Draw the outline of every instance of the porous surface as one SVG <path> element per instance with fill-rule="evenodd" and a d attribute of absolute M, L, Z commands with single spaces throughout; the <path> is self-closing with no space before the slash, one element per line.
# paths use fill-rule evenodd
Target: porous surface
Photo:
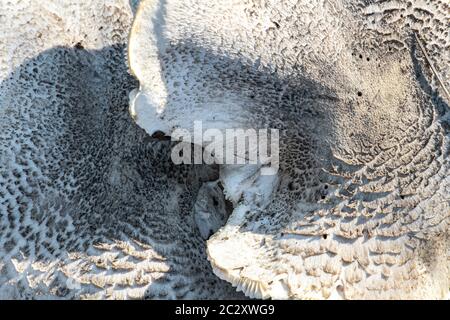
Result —
<path fill-rule="evenodd" d="M 67 298 L 156 299 L 199 299 L 244 297 L 230 285 L 215 276 L 206 258 L 205 245 L 194 219 L 194 202 L 202 182 L 218 177 L 214 168 L 173 165 L 170 159 L 171 143 L 152 140 L 132 120 L 128 112 L 128 93 L 138 84 L 128 73 L 125 48 L 133 16 L 133 8 L 125 0 L 43 1 L 2 1 L 0 8 L 0 292 L 0 298 L 29 299 Z"/>
<path fill-rule="evenodd" d="M 216 274 L 231 283 L 248 296 L 262 298 L 311 298 L 380 299 L 445 298 L 449 288 L 449 231 L 450 202 L 449 153 L 450 126 L 448 89 L 450 68 L 449 5 L 447 1 L 350 1 L 194 0 L 144 1 L 139 6 L 130 37 L 129 58 L 131 69 L 140 82 L 140 89 L 132 95 L 131 112 L 136 122 L 150 135 L 159 130 L 169 134 L 179 127 L 193 131 L 193 121 L 202 119 L 204 128 L 274 128 L 280 131 L 280 170 L 273 180 L 264 184 L 256 171 L 249 180 L 248 170 L 227 168 L 220 178 L 226 197 L 233 198 L 234 210 L 226 225 L 208 240 L 208 256 Z M 235 193 L 240 185 L 254 183 L 241 188 L 250 191 Z M 264 201 L 255 201 L 264 189 Z"/>

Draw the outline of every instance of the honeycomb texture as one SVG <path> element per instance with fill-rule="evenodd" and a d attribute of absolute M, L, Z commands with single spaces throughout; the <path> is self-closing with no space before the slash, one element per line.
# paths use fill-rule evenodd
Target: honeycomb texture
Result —
<path fill-rule="evenodd" d="M 140 82 L 140 93 L 148 103 L 135 112 L 136 122 L 150 134 L 157 120 L 169 135 L 174 128 L 192 129 L 193 120 L 203 120 L 203 127 L 215 127 L 218 119 L 228 127 L 251 128 L 277 128 L 280 133 L 280 171 L 269 202 L 262 205 L 255 200 L 255 194 L 243 193 L 226 225 L 208 240 L 208 256 L 216 274 L 231 283 L 250 297 L 269 298 L 325 299 L 329 298 L 362 299 L 446 298 L 449 288 L 449 239 L 448 226 L 450 214 L 449 141 L 450 128 L 448 87 L 450 66 L 449 5 L 447 1 L 349 1 L 345 0 L 319 1 L 232 0 L 142 1 L 132 29 L 129 46 L 130 67 Z"/>
<path fill-rule="evenodd" d="M 0 172 L 0 298 L 29 299 L 68 298 L 85 299 L 201 299 L 242 297 L 234 288 L 214 275 L 206 257 L 205 244 L 193 219 L 194 201 L 201 184 L 217 174 L 212 168 L 196 168 L 192 166 L 174 166 L 170 160 L 170 142 L 162 142 L 151 139 L 135 125 L 128 113 L 128 93 L 137 84 L 128 72 L 125 47 L 133 17 L 132 9 L 127 1 L 118 0 L 48 1 L 2 1 L 0 8 Z"/>

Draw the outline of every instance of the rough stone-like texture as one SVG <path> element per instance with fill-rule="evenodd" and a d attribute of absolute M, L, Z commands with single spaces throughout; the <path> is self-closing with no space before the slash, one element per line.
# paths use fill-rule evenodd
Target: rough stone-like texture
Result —
<path fill-rule="evenodd" d="M 128 73 L 125 50 L 133 14 L 129 2 L 124 0 L 22 1 L 2 1 L 0 5 L 0 291 L 0 298 L 129 298 L 157 298 L 170 299 L 193 298 L 242 298 L 231 286 L 214 275 L 206 258 L 205 245 L 194 220 L 194 201 L 202 182 L 217 175 L 213 168 L 173 165 L 170 159 L 170 142 L 154 141 L 135 125 L 128 113 L 128 93 L 137 83 Z"/>
<path fill-rule="evenodd" d="M 280 130 L 280 170 L 269 201 L 256 202 L 260 183 L 257 173 L 252 179 L 242 176 L 242 183 L 254 182 L 254 191 L 242 192 L 226 225 L 208 240 L 208 255 L 216 274 L 236 286 L 248 296 L 268 298 L 445 298 L 449 288 L 449 238 L 448 225 L 450 214 L 449 142 L 450 132 L 449 98 L 444 92 L 449 86 L 450 66 L 449 5 L 447 1 L 383 1 L 325 0 L 321 1 L 229 0 L 173 0 L 159 1 L 147 0 L 142 2 L 130 37 L 129 58 L 132 71 L 140 81 L 140 91 L 133 93 L 131 111 L 137 123 L 150 134 L 160 129 L 169 135 L 176 127 L 192 130 L 194 120 L 203 120 L 204 127 L 276 128 Z M 227 177 L 220 174 L 227 197 L 235 191 L 226 185 Z"/>

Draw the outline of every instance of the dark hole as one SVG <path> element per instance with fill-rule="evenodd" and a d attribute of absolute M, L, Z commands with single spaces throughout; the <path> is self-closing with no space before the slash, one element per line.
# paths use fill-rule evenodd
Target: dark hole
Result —
<path fill-rule="evenodd" d="M 324 189 L 328 189 L 328 185 L 324 185 Z"/>
<path fill-rule="evenodd" d="M 255 98 L 255 95 L 250 95 L 250 98 L 253 99 Z"/>
<path fill-rule="evenodd" d="M 404 197 L 402 194 L 400 197 L 403 201 Z"/>
<path fill-rule="evenodd" d="M 293 182 L 290 182 L 288 185 L 288 189 L 292 191 L 295 190 L 295 187 Z"/>
<path fill-rule="evenodd" d="M 358 91 L 357 94 L 360 98 L 362 96 L 362 92 Z"/>
<path fill-rule="evenodd" d="M 323 239 L 327 239 L 327 234 L 323 234 L 322 238 L 323 236 Z"/>
<path fill-rule="evenodd" d="M 81 42 L 77 42 L 79 43 L 76 43 L 74 47 L 76 48 L 74 49 L 83 50 L 84 48 L 84 47 Z"/>
<path fill-rule="evenodd" d="M 228 216 L 230 216 L 233 212 L 233 204 L 230 200 L 226 199 L 225 200 L 225 210 Z"/>
<path fill-rule="evenodd" d="M 218 201 L 216 197 L 213 197 L 213 204 L 214 206 L 218 206 L 219 202 L 218 204 Z"/>
<path fill-rule="evenodd" d="M 362 54 L 360 54 L 359 57 L 361 60 L 363 58 Z"/>
<path fill-rule="evenodd" d="M 179 156 L 182 157 L 183 157 L 183 150 L 180 150 L 179 152 Z"/>
<path fill-rule="evenodd" d="M 276 27 L 278 30 L 280 27 L 280 26 L 277 22 L 273 22 L 273 23 Z"/>
<path fill-rule="evenodd" d="M 367 61 L 370 61 L 370 58 L 368 56 Z"/>
<path fill-rule="evenodd" d="M 324 195 L 322 195 L 321 198 L 323 200 L 327 197 Z"/>
<path fill-rule="evenodd" d="M 155 139 L 163 141 L 164 140 L 170 140 L 170 137 L 165 135 L 164 132 L 160 131 L 155 131 L 152 135 L 151 137 Z"/>

